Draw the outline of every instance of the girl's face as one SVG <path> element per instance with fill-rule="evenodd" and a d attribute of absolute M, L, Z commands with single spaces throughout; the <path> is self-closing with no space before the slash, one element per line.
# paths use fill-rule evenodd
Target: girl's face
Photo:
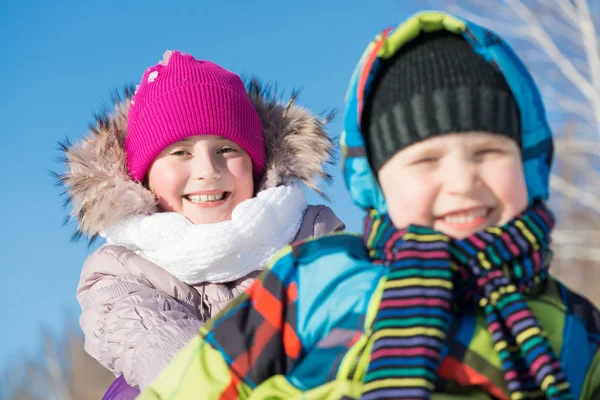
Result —
<path fill-rule="evenodd" d="M 168 212 L 175 212 L 182 215 L 195 224 L 208 224 L 230 220 L 234 208 L 243 201 L 253 197 L 254 186 L 252 161 L 247 153 L 235 143 L 222 137 L 211 135 L 196 135 L 172 144 L 163 150 L 157 157 L 151 166 L 147 176 L 149 189 L 155 194 L 162 210 Z"/>

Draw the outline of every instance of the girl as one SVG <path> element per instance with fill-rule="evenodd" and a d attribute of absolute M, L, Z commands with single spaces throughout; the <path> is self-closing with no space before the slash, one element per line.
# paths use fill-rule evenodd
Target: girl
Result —
<path fill-rule="evenodd" d="M 333 145 L 323 128 L 324 123 L 291 101 L 285 105 L 268 98 L 256 82 L 250 83 L 248 93 L 239 77 L 217 65 L 176 51 L 167 51 L 160 63 L 146 70 L 136 92 L 127 89 L 124 101 L 117 101 L 114 112 L 99 117 L 89 136 L 74 145 L 64 144 L 66 173 L 59 178 L 69 194 L 72 213 L 78 224 L 78 236 L 104 237 L 108 243 L 89 256 L 84 265 L 77 293 L 82 310 L 80 321 L 85 337 L 85 350 L 119 377 L 107 398 L 129 390 L 129 399 L 139 393 L 135 387 L 144 388 L 198 331 L 202 324 L 248 286 L 278 250 L 296 240 L 343 229 L 344 225 L 327 206 L 308 206 L 297 180 L 320 192 L 316 184 L 331 177 L 323 170 L 333 153 Z"/>

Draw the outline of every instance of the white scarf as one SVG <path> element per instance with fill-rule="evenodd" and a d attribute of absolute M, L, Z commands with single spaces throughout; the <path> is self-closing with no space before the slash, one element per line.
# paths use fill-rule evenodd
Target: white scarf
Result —
<path fill-rule="evenodd" d="M 206 282 L 229 282 L 243 277 L 254 271 L 264 269 L 268 261 L 277 251 L 286 246 L 294 239 L 300 228 L 307 205 L 306 199 L 300 187 L 295 184 L 266 189 L 260 192 L 255 197 L 239 203 L 233 211 L 231 220 L 217 223 L 196 225 L 177 213 L 163 212 L 147 216 L 135 216 L 117 224 L 101 233 L 108 243 L 126 247 L 163 268 L 180 280 L 191 285 Z"/>

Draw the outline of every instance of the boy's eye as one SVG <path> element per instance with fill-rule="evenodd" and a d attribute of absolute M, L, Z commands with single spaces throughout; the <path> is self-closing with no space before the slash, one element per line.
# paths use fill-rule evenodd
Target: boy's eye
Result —
<path fill-rule="evenodd" d="M 481 149 L 475 152 L 475 156 L 479 157 L 492 154 L 499 154 L 503 152 L 500 149 L 496 148 L 483 148 L 485 149 Z"/>
<path fill-rule="evenodd" d="M 414 165 L 420 165 L 433 163 L 437 161 L 438 159 L 435 157 L 421 157 L 423 158 L 418 158 L 414 160 L 411 164 Z"/>

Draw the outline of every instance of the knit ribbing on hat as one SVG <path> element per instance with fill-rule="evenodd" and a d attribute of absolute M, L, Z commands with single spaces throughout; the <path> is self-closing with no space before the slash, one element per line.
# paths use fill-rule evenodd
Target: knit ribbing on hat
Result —
<path fill-rule="evenodd" d="M 252 160 L 254 174 L 257 179 L 264 173 L 266 162 L 266 155 L 262 122 L 247 94 L 242 80 L 235 74 L 211 62 L 198 60 L 187 54 L 174 51 L 165 55 L 165 59 L 158 64 L 146 70 L 138 89 L 131 103 L 125 145 L 128 171 L 134 180 L 142 181 L 152 163 L 162 150 L 173 143 L 194 135 L 216 135 L 233 141 L 246 151 Z"/>
<path fill-rule="evenodd" d="M 477 131 L 504 135 L 516 141 L 521 148 L 520 118 L 517 104 L 503 75 L 497 67 L 487 62 L 460 36 L 445 31 L 423 34 L 402 48 L 388 60 L 382 59 L 380 69 L 374 79 L 364 107 L 361 124 L 361 129 L 365 138 L 368 158 L 372 168 L 377 171 L 397 152 L 410 145 L 429 138 L 445 134 Z"/>

